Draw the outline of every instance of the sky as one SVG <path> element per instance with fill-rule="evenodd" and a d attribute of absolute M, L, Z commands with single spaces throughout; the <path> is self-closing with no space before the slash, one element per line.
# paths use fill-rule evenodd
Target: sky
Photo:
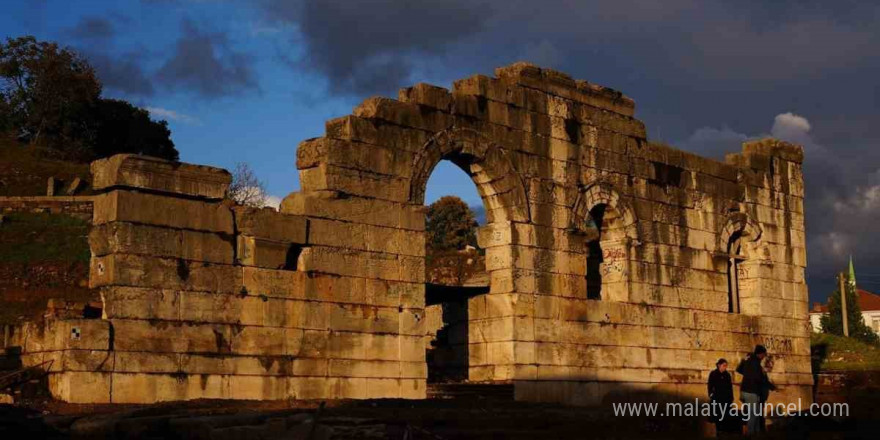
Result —
<path fill-rule="evenodd" d="M 133 0 L 127 1 L 7 0 L 0 16 L 0 37 L 31 35 L 75 48 L 91 61 L 103 82 L 105 96 L 124 99 L 150 110 L 154 118 L 168 120 L 182 161 L 233 168 L 236 162 L 249 162 L 277 199 L 298 189 L 294 150 L 300 141 L 323 134 L 325 120 L 347 114 L 368 95 L 396 96 L 396 89 L 424 81 L 449 88 L 453 80 L 522 60 L 563 71 L 573 76 L 620 90 L 637 101 L 637 117 L 646 123 L 649 137 L 706 156 L 722 158 L 724 153 L 739 151 L 742 140 L 770 135 L 805 146 L 805 170 L 809 284 L 812 300 L 824 300 L 849 255 L 853 255 L 861 288 L 880 292 L 880 49 L 880 3 L 859 1 L 649 0 L 582 1 L 566 0 L 403 0 L 341 1 Z M 481 203 L 471 182 L 454 166 L 441 164 L 430 179 L 427 202 L 445 194 L 457 194 L 473 205 Z"/>

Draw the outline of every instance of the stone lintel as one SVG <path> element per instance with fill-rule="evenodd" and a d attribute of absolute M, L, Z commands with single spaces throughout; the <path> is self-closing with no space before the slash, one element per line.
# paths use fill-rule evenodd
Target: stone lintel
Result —
<path fill-rule="evenodd" d="M 93 189 L 100 190 L 121 187 L 150 190 L 160 192 L 213 199 L 222 199 L 231 181 L 230 172 L 219 168 L 168 161 L 154 157 L 130 154 L 120 154 L 92 162 L 91 171 L 93 178 Z"/>

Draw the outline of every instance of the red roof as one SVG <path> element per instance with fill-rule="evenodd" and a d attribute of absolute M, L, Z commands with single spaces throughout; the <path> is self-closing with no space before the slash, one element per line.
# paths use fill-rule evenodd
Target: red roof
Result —
<path fill-rule="evenodd" d="M 880 295 L 869 292 L 862 289 L 857 289 L 859 297 L 859 305 L 862 311 L 875 311 L 880 310 Z M 827 304 L 814 303 L 810 311 L 810 312 L 817 313 L 825 313 L 828 311 Z"/>

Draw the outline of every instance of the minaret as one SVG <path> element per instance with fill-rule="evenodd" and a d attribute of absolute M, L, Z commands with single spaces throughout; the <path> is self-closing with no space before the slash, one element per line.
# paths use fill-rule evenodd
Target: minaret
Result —
<path fill-rule="evenodd" d="M 852 288 L 852 290 L 855 294 L 856 288 L 856 280 L 853 262 L 852 256 L 850 255 L 849 263 L 849 267 L 848 282 Z"/>

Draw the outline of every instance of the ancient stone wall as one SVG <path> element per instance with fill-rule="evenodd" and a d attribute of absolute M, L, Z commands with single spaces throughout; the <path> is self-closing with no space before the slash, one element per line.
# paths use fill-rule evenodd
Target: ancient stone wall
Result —
<path fill-rule="evenodd" d="M 92 212 L 94 197 L 90 196 L 38 196 L 26 197 L 15 196 L 11 197 L 0 197 L 0 214 L 16 212 L 44 212 L 56 214 L 65 214 L 90 220 L 92 216 Z"/>
<path fill-rule="evenodd" d="M 479 231 L 479 245 L 485 249 L 491 292 L 468 299 L 468 373 L 470 381 L 515 383 L 517 399 L 587 404 L 651 396 L 669 398 L 704 395 L 706 375 L 719 357 L 740 360 L 757 342 L 768 346 L 774 361 L 771 377 L 780 389 L 776 400 L 809 399 L 811 386 L 800 147 L 773 140 L 750 142 L 722 163 L 647 141 L 644 125 L 634 117 L 634 102 L 617 92 L 525 63 L 497 69 L 495 78 L 479 75 L 455 82 L 452 91 L 424 84 L 401 90 L 398 100 L 370 97 L 347 116 L 328 121 L 324 137 L 304 141 L 296 151 L 302 189 L 284 199 L 280 212 L 235 208 L 219 200 L 229 179 L 217 169 L 164 163 L 125 156 L 94 164 L 96 189 L 106 191 L 96 202 L 91 283 L 102 288 L 105 318 L 81 324 L 82 337 L 71 341 L 58 321 L 26 350 L 35 360 L 63 353 L 52 391 L 64 400 L 134 402 L 211 397 L 244 399 L 425 397 L 425 305 L 424 193 L 428 178 L 439 160 L 450 160 L 470 175 L 486 207 L 488 224 Z"/>

